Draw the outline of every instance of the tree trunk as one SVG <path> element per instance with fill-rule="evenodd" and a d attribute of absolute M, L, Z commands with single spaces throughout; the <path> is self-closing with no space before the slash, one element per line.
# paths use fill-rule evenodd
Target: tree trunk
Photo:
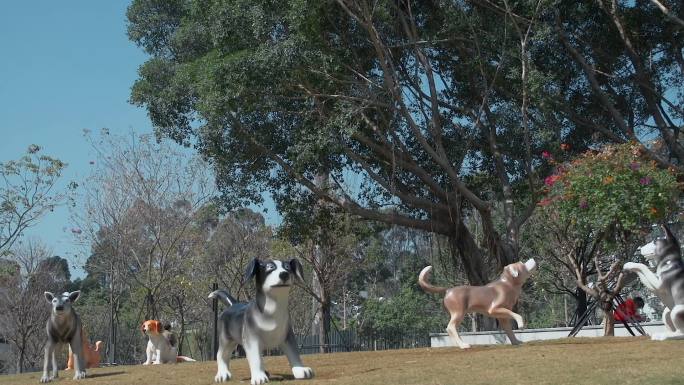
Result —
<path fill-rule="evenodd" d="M 612 307 L 610 302 L 606 303 L 607 302 L 602 302 L 602 306 L 604 314 L 604 336 L 614 336 L 614 315 Z"/>
<path fill-rule="evenodd" d="M 587 294 L 579 287 L 575 289 L 576 309 L 574 318 L 577 323 L 581 317 L 587 310 Z"/>
<path fill-rule="evenodd" d="M 516 246 L 508 244 L 496 233 L 487 235 L 489 246 L 489 252 L 493 254 L 493 258 L 497 263 L 496 267 L 485 266 L 484 251 L 478 246 L 470 231 L 462 221 L 459 221 L 453 236 L 449 237 L 452 253 L 458 252 L 464 270 L 470 284 L 480 286 L 489 283 L 493 277 L 489 275 L 492 270 L 495 270 L 494 277 L 498 276 L 505 266 L 516 261 L 519 257 L 515 255 Z"/>
<path fill-rule="evenodd" d="M 319 325 L 319 335 L 320 353 L 330 353 L 330 341 L 329 334 L 330 336 L 331 316 L 331 305 L 329 300 L 326 295 L 321 299 L 323 300 L 320 306 L 321 317 Z"/>
<path fill-rule="evenodd" d="M 24 346 L 20 348 L 19 347 L 19 352 L 16 365 L 17 365 L 16 372 L 18 374 L 23 373 L 23 370 L 25 358 L 25 346 Z"/>

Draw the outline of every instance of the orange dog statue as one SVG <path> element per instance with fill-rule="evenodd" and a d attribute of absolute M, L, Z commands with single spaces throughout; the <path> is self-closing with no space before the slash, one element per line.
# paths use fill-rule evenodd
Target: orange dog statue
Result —
<path fill-rule="evenodd" d="M 497 319 L 499 323 L 513 345 L 517 345 L 521 343 L 515 336 L 512 330 L 511 319 L 515 320 L 520 328 L 524 327 L 523 317 L 511 310 L 518 300 L 523 285 L 537 265 L 533 258 L 524 263 L 518 262 L 505 266 L 504 270 L 499 279 L 484 286 L 471 286 L 467 285 L 450 288 L 436 287 L 431 285 L 428 281 L 432 266 L 425 267 L 420 273 L 418 282 L 425 292 L 438 293 L 446 292 L 443 301 L 445 307 L 450 314 L 450 320 L 446 329 L 454 344 L 462 349 L 468 349 L 470 345 L 461 340 L 457 330 L 466 313 L 477 312 Z"/>
<path fill-rule="evenodd" d="M 86 364 L 86 368 L 95 368 L 99 367 L 100 359 L 100 354 L 103 343 L 102 341 L 96 341 L 94 345 L 90 345 L 88 337 L 84 330 L 82 328 L 82 336 L 83 352 Z M 67 366 L 66 370 L 72 370 L 74 367 L 74 361 L 72 352 L 69 346 L 69 350 Z"/>

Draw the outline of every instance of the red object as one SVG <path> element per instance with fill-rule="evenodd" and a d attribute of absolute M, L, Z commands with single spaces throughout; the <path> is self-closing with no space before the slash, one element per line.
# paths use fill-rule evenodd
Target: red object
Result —
<path fill-rule="evenodd" d="M 637 308 L 635 303 L 633 299 L 629 298 L 626 301 L 618 306 L 614 313 L 614 317 L 616 321 L 625 321 L 629 320 L 637 315 Z"/>

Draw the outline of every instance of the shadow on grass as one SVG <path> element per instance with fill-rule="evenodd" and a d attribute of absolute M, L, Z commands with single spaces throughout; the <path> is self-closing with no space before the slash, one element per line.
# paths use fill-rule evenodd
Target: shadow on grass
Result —
<path fill-rule="evenodd" d="M 86 377 L 89 378 L 93 378 L 106 377 L 124 374 L 127 373 L 124 371 L 116 371 L 116 372 L 96 373 L 90 374 Z"/>

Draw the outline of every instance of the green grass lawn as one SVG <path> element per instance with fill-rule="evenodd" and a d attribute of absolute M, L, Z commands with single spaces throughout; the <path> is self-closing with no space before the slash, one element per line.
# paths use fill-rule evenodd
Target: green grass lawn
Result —
<path fill-rule="evenodd" d="M 459 384 L 684 384 L 684 341 L 655 342 L 644 338 L 580 338 L 528 343 L 521 346 L 504 345 L 477 347 L 464 351 L 453 348 L 429 348 L 303 356 L 304 363 L 314 369 L 316 376 L 313 380 L 294 381 L 285 357 L 266 357 L 265 362 L 266 368 L 272 375 L 271 381 L 284 384 L 328 385 Z M 212 384 L 216 369 L 214 361 L 153 366 L 122 366 L 88 370 L 89 378 L 77 382 L 72 380 L 70 372 L 60 371 L 60 378 L 53 383 L 61 384 L 136 385 L 179 385 Z M 246 360 L 238 359 L 231 362 L 232 381 L 227 382 L 249 384 L 249 373 Z M 40 372 L 21 375 L 0 376 L 0 384 L 35 384 L 39 382 Z"/>

